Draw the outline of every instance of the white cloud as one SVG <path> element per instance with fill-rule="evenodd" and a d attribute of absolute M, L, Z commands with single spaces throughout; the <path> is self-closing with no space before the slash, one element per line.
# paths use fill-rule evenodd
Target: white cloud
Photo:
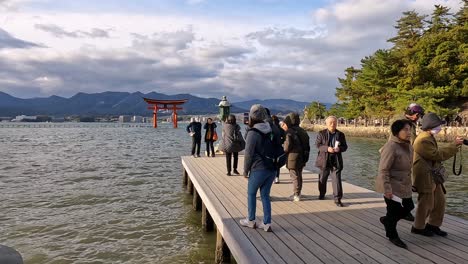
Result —
<path fill-rule="evenodd" d="M 362 0 L 330 1 L 328 5 L 310 12 L 309 23 L 293 24 L 286 20 L 278 25 L 270 22 L 282 20 L 267 17 L 252 21 L 241 21 L 228 18 L 218 19 L 208 17 L 130 14 L 118 13 L 99 13 L 95 14 L 52 12 L 5 12 L 8 19 L 3 28 L 10 39 L 32 44 L 11 50 L 12 46 L 0 50 L 0 89 L 21 96 L 59 95 L 70 96 L 77 92 L 128 91 L 175 93 L 189 93 L 210 97 L 228 96 L 234 100 L 258 98 L 289 98 L 304 101 L 317 100 L 333 102 L 338 77 L 343 75 L 344 68 L 353 65 L 358 66 L 360 60 L 380 48 L 388 47 L 386 40 L 395 34 L 394 23 L 403 11 L 415 9 L 421 13 L 431 13 L 435 0 L 390 0 L 384 1 Z M 449 0 L 442 4 L 458 8 L 457 0 Z M 40 43 L 50 48 L 37 48 L 33 43 Z M 14 2 L 0 0 L 0 4 Z"/>

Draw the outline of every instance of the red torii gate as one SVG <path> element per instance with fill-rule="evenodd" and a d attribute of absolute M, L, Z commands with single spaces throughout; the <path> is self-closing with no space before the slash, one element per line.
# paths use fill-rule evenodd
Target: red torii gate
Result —
<path fill-rule="evenodd" d="M 143 98 L 145 102 L 147 102 L 149 106 L 148 108 L 149 110 L 153 110 L 153 127 L 157 129 L 157 114 L 158 110 L 171 110 L 173 111 L 172 115 L 172 119 L 174 128 L 177 128 L 177 110 L 181 110 L 184 108 L 176 106 L 181 105 L 188 101 L 188 99 L 172 100 L 159 100 L 155 99 Z"/>

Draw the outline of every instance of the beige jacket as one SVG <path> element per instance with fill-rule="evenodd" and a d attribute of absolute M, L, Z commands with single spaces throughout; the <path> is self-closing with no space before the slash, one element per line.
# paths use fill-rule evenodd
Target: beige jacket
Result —
<path fill-rule="evenodd" d="M 435 165 L 439 165 L 442 161 L 446 160 L 455 155 L 458 149 L 454 142 L 443 147 L 438 147 L 437 142 L 430 132 L 426 131 L 422 131 L 417 137 L 413 145 L 414 149 L 413 170 L 413 185 L 415 186 L 418 193 L 431 193 L 435 187 L 431 174 L 431 168 Z"/>
<path fill-rule="evenodd" d="M 388 142 L 383 147 L 381 150 L 381 156 L 379 166 L 378 178 L 377 181 L 383 188 L 377 188 L 387 193 L 391 193 L 401 198 L 410 198 L 412 195 L 411 185 L 412 187 L 411 174 L 413 155 L 413 149 L 409 141 L 404 141 L 395 136 L 391 136 Z"/>

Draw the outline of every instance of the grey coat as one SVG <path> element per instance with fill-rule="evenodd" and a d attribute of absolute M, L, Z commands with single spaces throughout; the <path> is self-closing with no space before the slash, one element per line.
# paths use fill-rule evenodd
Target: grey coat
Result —
<path fill-rule="evenodd" d="M 240 130 L 241 130 L 240 126 L 237 124 L 232 124 L 224 123 L 223 126 L 223 133 L 222 137 L 223 139 L 222 146 L 222 150 L 227 153 L 231 153 L 243 151 L 245 147 L 245 141 Z"/>
<path fill-rule="evenodd" d="M 384 192 L 393 194 L 401 198 L 411 198 L 412 194 L 411 185 L 412 187 L 411 176 L 413 157 L 413 149 L 409 141 L 407 142 L 402 140 L 397 137 L 391 136 L 389 141 L 382 148 L 379 166 L 379 173 L 380 181 L 383 185 Z"/>

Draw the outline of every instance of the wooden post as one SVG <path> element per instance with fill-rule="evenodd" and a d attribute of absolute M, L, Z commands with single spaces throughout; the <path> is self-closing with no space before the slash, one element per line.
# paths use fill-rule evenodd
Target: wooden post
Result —
<path fill-rule="evenodd" d="M 183 185 L 185 189 L 187 187 L 188 179 L 188 174 L 186 170 L 185 169 L 184 167 L 183 170 Z"/>
<path fill-rule="evenodd" d="M 202 202 L 201 198 L 198 193 L 196 189 L 194 187 L 193 189 L 193 209 L 196 211 L 200 211 L 202 208 Z"/>
<path fill-rule="evenodd" d="M 158 109 L 157 105 L 154 105 L 153 118 L 153 127 L 156 128 L 157 128 L 157 113 Z"/>
<path fill-rule="evenodd" d="M 173 122 L 173 127 L 176 128 L 178 127 L 177 116 L 177 106 L 175 105 L 173 105 L 173 116 L 172 114 Z"/>
<path fill-rule="evenodd" d="M 215 263 L 230 263 L 231 258 L 231 254 L 229 249 L 222 236 L 218 228 L 217 230 L 217 235 L 216 248 L 215 259 Z"/>
<path fill-rule="evenodd" d="M 193 184 L 191 180 L 190 179 L 189 177 L 187 187 L 189 193 L 192 194 L 194 193 L 193 188 L 194 190 L 193 185 Z"/>
<path fill-rule="evenodd" d="M 202 225 L 203 229 L 207 232 L 213 231 L 214 227 L 214 222 L 206 207 L 205 203 L 202 202 Z"/>

